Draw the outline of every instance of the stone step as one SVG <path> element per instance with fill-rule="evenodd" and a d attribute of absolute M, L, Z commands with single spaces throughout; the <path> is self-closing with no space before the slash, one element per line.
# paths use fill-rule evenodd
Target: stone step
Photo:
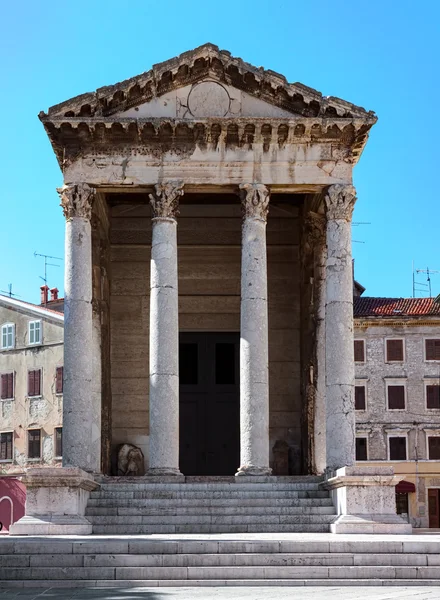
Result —
<path fill-rule="evenodd" d="M 99 488 L 103 491 L 201 491 L 279 491 L 316 491 L 320 490 L 319 483 L 302 482 L 296 483 L 198 483 L 164 483 L 160 484 L 150 483 L 115 483 L 113 484 L 101 483 Z"/>
<path fill-rule="evenodd" d="M 252 498 L 240 499 L 239 503 L 236 499 L 227 498 L 213 499 L 209 498 L 201 499 L 182 498 L 160 499 L 155 498 L 139 499 L 123 499 L 93 498 L 88 500 L 88 507 L 166 507 L 170 508 L 187 507 L 239 507 L 280 507 L 333 507 L 332 499 L 328 498 L 291 498 L 287 499 L 271 498 Z"/>
<path fill-rule="evenodd" d="M 210 499 L 223 498 L 244 499 L 253 498 L 270 499 L 309 498 L 328 498 L 330 494 L 326 491 L 260 491 L 238 490 L 234 489 L 229 491 L 188 491 L 184 490 L 172 491 L 168 490 L 156 491 L 103 491 L 99 490 L 91 492 L 90 497 L 93 499 L 146 499 L 150 498 L 163 499 L 183 498 L 194 499 Z"/>
<path fill-rule="evenodd" d="M 132 507 L 88 506 L 86 510 L 86 516 L 130 516 L 147 515 L 151 516 L 160 515 L 170 515 L 175 516 L 182 515 L 266 515 L 269 513 L 272 515 L 299 515 L 303 514 L 312 515 L 335 515 L 335 510 L 333 506 L 271 506 L 269 511 L 268 507 L 250 506 L 234 506 L 236 505 L 224 506 L 171 506 L 166 505 L 164 506 L 150 506 Z"/>
<path fill-rule="evenodd" d="M 113 524 L 111 525 L 93 524 L 93 535 L 132 535 L 155 534 L 209 534 L 224 533 L 228 534 L 239 533 L 329 533 L 329 524 L 299 523 L 301 524 L 265 524 L 256 522 L 245 524 L 201 524 L 197 523 L 187 524 L 149 524 L 123 525 Z"/>
<path fill-rule="evenodd" d="M 271 514 L 259 515 L 206 515 L 159 515 L 155 516 L 147 515 L 131 516 L 133 515 L 105 516 L 88 515 L 88 520 L 95 525 L 136 525 L 141 524 L 146 525 L 151 524 L 168 525 L 187 525 L 194 524 L 196 527 L 202 524 L 229 525 L 252 524 L 258 525 L 261 524 L 328 524 L 333 522 L 337 518 L 335 514 L 327 515 L 309 515 L 305 514 L 291 515 L 275 515 Z"/>

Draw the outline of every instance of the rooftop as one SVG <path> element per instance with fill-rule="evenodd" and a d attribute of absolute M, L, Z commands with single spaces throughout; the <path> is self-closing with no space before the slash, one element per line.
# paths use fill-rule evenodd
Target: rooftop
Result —
<path fill-rule="evenodd" d="M 440 316 L 440 302 L 435 298 L 387 298 L 365 297 L 354 298 L 354 318 L 367 317 L 408 317 L 431 316 Z"/>

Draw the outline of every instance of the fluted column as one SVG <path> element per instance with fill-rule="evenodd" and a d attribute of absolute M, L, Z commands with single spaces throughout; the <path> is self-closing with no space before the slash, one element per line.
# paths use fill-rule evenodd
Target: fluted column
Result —
<path fill-rule="evenodd" d="M 180 475 L 179 466 L 179 375 L 178 371 L 179 361 L 178 286 L 177 251 L 177 227 L 178 201 L 183 192 L 183 181 L 168 181 L 155 186 L 156 193 L 149 196 L 153 215 L 152 224 L 151 275 L 150 286 L 150 346 L 149 350 L 150 366 L 149 408 L 150 420 L 150 438 L 149 475 Z"/>
<path fill-rule="evenodd" d="M 353 290 L 351 236 L 351 219 L 356 199 L 354 186 L 337 184 L 329 187 L 326 195 L 327 235 L 326 298 L 326 403 L 327 408 L 326 425 L 327 471 L 355 464 L 355 424 L 354 401 L 354 361 L 353 338 Z"/>
<path fill-rule="evenodd" d="M 269 460 L 269 391 L 268 368 L 268 318 L 267 295 L 266 223 L 269 203 L 269 190 L 264 184 L 240 184 L 243 217 L 242 234 L 241 293 L 240 383 L 240 465 L 237 475 L 270 475 Z"/>
<path fill-rule="evenodd" d="M 64 315 L 64 376 L 63 399 L 63 466 L 79 467 L 87 472 L 100 472 L 101 420 L 100 396 L 93 392 L 92 380 L 94 376 L 93 367 L 95 360 L 94 353 L 92 315 L 92 269 L 91 216 L 95 190 L 85 183 L 79 183 L 64 186 L 58 190 L 66 221 L 65 246 L 65 292 Z"/>

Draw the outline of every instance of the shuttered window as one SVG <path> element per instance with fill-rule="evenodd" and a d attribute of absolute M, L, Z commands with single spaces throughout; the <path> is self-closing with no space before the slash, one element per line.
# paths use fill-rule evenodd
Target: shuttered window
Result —
<path fill-rule="evenodd" d="M 387 362 L 402 362 L 404 359 L 403 339 L 387 339 L 386 342 L 386 353 L 387 359 L 386 357 Z"/>
<path fill-rule="evenodd" d="M 406 437 L 389 437 L 389 448 L 390 460 L 407 460 L 406 451 Z"/>
<path fill-rule="evenodd" d="M 440 437 L 428 437 L 428 456 L 429 460 L 440 460 Z"/>
<path fill-rule="evenodd" d="M 63 393 L 63 368 L 62 366 L 56 368 L 56 393 L 59 394 Z"/>
<path fill-rule="evenodd" d="M 387 385 L 388 403 L 388 409 L 392 410 L 394 409 L 399 410 L 405 409 L 405 385 Z"/>
<path fill-rule="evenodd" d="M 59 427 L 54 429 L 54 436 L 55 456 L 57 457 L 61 457 L 62 455 L 62 427 Z"/>
<path fill-rule="evenodd" d="M 31 345 L 40 344 L 41 342 L 41 321 L 30 321 L 29 324 L 29 344 Z"/>
<path fill-rule="evenodd" d="M 7 323 L 7 324 L 2 325 L 1 331 L 1 349 L 10 349 L 14 348 L 15 344 L 15 328 L 14 324 Z"/>
<path fill-rule="evenodd" d="M 365 362 L 365 344 L 364 340 L 354 340 L 354 358 L 355 362 Z"/>
<path fill-rule="evenodd" d="M 13 457 L 13 432 L 0 433 L 0 461 L 12 461 Z"/>
<path fill-rule="evenodd" d="M 440 385 L 427 385 L 426 387 L 427 409 L 440 409 Z"/>
<path fill-rule="evenodd" d="M 358 410 L 365 410 L 366 408 L 366 389 L 364 385 L 356 385 L 355 388 L 355 409 Z"/>
<path fill-rule="evenodd" d="M 440 339 L 426 339 L 425 342 L 425 350 L 426 360 L 433 360 L 440 361 Z"/>
<path fill-rule="evenodd" d="M 28 397 L 37 396 L 41 396 L 41 369 L 37 370 L 32 370 L 28 371 Z"/>
<path fill-rule="evenodd" d="M 14 398 L 14 373 L 1 374 L 1 399 L 10 399 Z"/>
<path fill-rule="evenodd" d="M 367 453 L 367 438 L 363 437 L 356 437 L 356 461 L 363 461 L 368 460 Z"/>
<path fill-rule="evenodd" d="M 28 458 L 41 458 L 41 442 L 40 444 L 41 436 L 40 429 L 36 429 L 34 430 L 28 430 Z"/>

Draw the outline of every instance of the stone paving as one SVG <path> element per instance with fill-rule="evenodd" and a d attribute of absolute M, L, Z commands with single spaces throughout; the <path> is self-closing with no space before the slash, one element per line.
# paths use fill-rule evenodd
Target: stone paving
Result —
<path fill-rule="evenodd" d="M 17 599 L 36 600 L 50 599 L 55 600 L 234 600 L 238 598 L 242 600 L 345 600 L 399 600 L 403 599 L 424 600 L 438 600 L 440 596 L 440 587 L 394 587 L 387 589 L 380 587 L 359 587 L 294 587 L 290 588 L 282 587 L 267 587 L 261 588 L 249 587 L 213 588 L 169 588 L 162 590 L 147 588 L 126 589 L 122 588 L 116 589 L 105 588 L 101 589 L 40 589 L 12 590 L 2 591 L 0 586 L 0 600 L 13 600 Z"/>

